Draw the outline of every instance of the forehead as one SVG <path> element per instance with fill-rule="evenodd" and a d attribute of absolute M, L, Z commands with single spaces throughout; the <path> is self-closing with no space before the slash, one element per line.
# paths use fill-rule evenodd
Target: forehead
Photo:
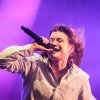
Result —
<path fill-rule="evenodd" d="M 63 32 L 57 31 L 56 32 L 52 32 L 50 36 L 50 38 L 62 38 L 66 39 L 67 38 L 68 40 L 68 36 Z"/>

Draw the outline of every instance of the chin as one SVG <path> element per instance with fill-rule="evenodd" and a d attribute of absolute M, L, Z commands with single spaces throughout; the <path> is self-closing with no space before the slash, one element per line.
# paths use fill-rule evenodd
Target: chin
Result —
<path fill-rule="evenodd" d="M 51 55 L 50 54 L 50 59 L 58 60 L 61 59 L 61 55 L 57 56 L 59 55 L 53 55 L 55 54 Z"/>

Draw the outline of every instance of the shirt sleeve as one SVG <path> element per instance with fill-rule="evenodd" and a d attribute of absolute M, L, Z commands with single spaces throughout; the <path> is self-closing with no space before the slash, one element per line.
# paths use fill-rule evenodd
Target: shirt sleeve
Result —
<path fill-rule="evenodd" d="M 33 54 L 32 47 L 31 49 L 31 44 L 27 44 L 29 45 L 21 46 L 12 46 L 5 49 L 0 53 L 0 67 L 1 69 L 5 69 L 13 73 L 18 72 L 22 72 L 20 73 L 27 71 L 28 73 L 28 69 L 29 70 L 31 65 L 31 61 L 28 59 L 31 59 L 31 57 Z"/>
<path fill-rule="evenodd" d="M 84 82 L 82 89 L 79 96 L 78 100 L 96 100 L 92 94 L 90 84 L 88 79 L 87 78 Z"/>

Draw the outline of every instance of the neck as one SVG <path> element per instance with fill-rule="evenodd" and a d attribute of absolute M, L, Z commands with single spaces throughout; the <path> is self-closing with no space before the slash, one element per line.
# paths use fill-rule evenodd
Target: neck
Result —
<path fill-rule="evenodd" d="M 67 66 L 67 64 L 68 58 L 64 58 L 66 59 L 58 60 L 53 60 L 55 59 L 51 60 L 50 64 L 51 64 L 53 70 L 58 71 L 58 72 L 66 68 Z"/>
<path fill-rule="evenodd" d="M 62 60 L 51 60 L 50 62 L 52 69 L 53 72 L 59 81 L 60 81 L 63 75 L 65 75 L 68 69 L 67 68 L 67 63 L 68 59 L 64 59 Z"/>

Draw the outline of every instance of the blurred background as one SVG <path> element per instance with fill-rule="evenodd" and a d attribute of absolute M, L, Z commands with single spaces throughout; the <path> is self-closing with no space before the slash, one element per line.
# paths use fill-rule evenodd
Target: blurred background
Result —
<path fill-rule="evenodd" d="M 85 71 L 90 75 L 90 80 L 91 88 L 93 95 L 98 99 L 96 100 L 100 100 L 99 92 L 100 88 L 100 80 L 99 76 L 100 70 L 99 66 L 100 64 L 100 36 L 100 21 L 99 23 L 100 17 L 100 0 L 0 0 L 0 52 L 5 48 L 12 45 L 23 45 L 34 42 L 33 41 L 33 39 L 32 39 L 23 32 L 20 27 L 23 25 L 29 27 L 32 31 L 36 32 L 39 36 L 43 36 L 47 37 L 49 36 L 49 32 L 54 25 L 60 23 L 68 25 L 78 30 L 81 28 L 85 28 L 86 45 L 83 60 L 81 66 L 81 68 Z M 20 75 L 16 73 L 17 74 L 13 74 L 3 70 L 0 70 L 0 100 L 21 100 L 21 94 L 22 80 Z"/>

